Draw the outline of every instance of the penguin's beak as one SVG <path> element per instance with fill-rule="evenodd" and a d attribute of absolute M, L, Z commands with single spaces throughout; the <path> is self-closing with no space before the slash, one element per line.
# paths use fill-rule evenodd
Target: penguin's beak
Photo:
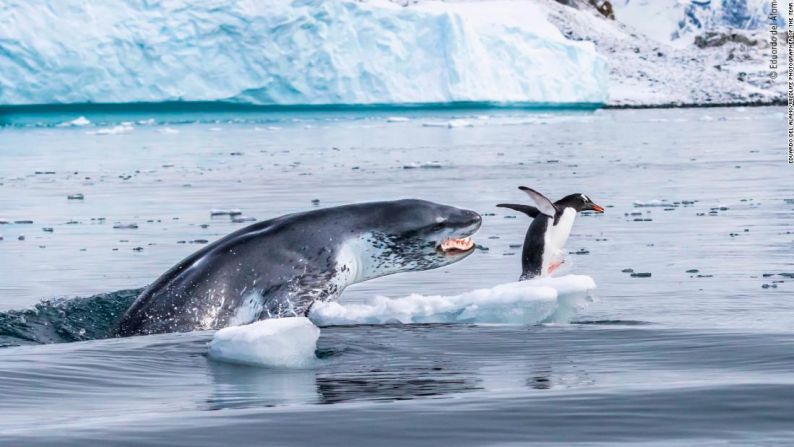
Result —
<path fill-rule="evenodd" d="M 601 206 L 596 204 L 592 204 L 590 207 L 590 210 L 594 211 L 597 213 L 603 213 L 605 209 Z"/>

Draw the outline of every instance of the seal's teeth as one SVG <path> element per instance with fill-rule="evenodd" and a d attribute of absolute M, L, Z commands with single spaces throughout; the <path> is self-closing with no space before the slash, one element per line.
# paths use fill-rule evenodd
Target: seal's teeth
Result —
<path fill-rule="evenodd" d="M 447 239 L 441 242 L 438 246 L 445 252 L 454 250 L 461 251 L 466 251 L 472 248 L 474 244 L 470 236 L 463 238 L 453 238 Z"/>

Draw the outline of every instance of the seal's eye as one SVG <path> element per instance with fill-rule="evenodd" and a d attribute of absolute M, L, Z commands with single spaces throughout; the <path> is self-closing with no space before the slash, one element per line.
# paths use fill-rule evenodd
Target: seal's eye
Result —
<path fill-rule="evenodd" d="M 445 227 L 445 224 L 447 220 L 445 217 L 439 216 L 435 218 L 435 224 L 429 226 L 432 232 L 433 231 L 439 231 Z"/>

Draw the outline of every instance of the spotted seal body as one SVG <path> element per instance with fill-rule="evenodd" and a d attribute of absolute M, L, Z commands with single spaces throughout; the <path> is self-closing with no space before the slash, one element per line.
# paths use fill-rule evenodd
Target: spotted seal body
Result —
<path fill-rule="evenodd" d="M 120 336 L 213 329 L 267 318 L 306 315 L 314 301 L 336 299 L 348 285 L 393 273 L 433 269 L 459 261 L 473 252 L 474 245 L 468 237 L 479 229 L 482 218 L 475 212 L 421 200 L 407 199 L 395 201 L 355 204 L 292 214 L 254 224 L 230 234 L 194 253 L 169 270 L 143 291 L 121 319 L 116 334 Z"/>

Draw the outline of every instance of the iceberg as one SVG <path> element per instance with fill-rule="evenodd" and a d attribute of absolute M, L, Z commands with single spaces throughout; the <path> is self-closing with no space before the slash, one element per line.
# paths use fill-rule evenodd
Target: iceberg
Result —
<path fill-rule="evenodd" d="M 64 122 L 57 125 L 57 127 L 81 127 L 90 125 L 92 122 L 83 116 L 77 118 L 70 121 Z"/>
<path fill-rule="evenodd" d="M 162 2 L 131 1 L 87 2 L 80 0 L 9 0 L 0 5 L 0 105 L 190 101 L 223 101 L 258 105 L 405 104 L 430 104 L 464 102 L 531 103 L 604 103 L 607 99 L 608 68 L 591 43 L 568 40 L 548 21 L 545 6 L 531 0 L 451 3 L 429 1 L 404 7 L 384 0 L 369 1 L 277 0 L 192 2 L 185 0 Z"/>

